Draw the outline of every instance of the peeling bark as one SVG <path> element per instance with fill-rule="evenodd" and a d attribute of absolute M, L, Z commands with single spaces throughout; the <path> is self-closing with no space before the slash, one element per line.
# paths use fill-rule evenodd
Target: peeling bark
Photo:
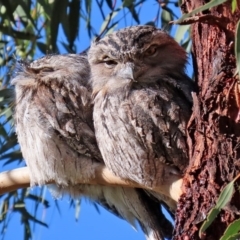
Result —
<path fill-rule="evenodd" d="M 240 18 L 240 1 L 238 1 L 238 8 L 235 13 L 232 13 L 230 0 L 226 4 L 220 5 L 202 13 L 198 16 L 210 15 L 203 22 L 200 17 L 198 22 L 192 24 L 193 54 L 196 80 L 198 85 L 198 93 L 193 96 L 194 101 L 193 114 L 188 125 L 188 139 L 190 158 L 190 164 L 188 169 L 184 178 L 184 193 L 180 199 L 176 216 L 176 225 L 174 235 L 175 240 L 199 239 L 198 232 L 209 211 L 215 204 L 218 197 L 224 186 L 232 180 L 240 172 L 240 84 L 237 76 L 234 76 L 236 69 L 236 63 L 234 55 L 234 37 L 236 24 Z M 236 219 L 240 218 L 240 194 L 237 188 L 230 203 L 219 215 L 201 239 L 211 239 L 215 240 L 220 239 L 229 224 Z M 196 0 L 184 0 L 182 7 L 183 10 L 188 12 L 210 1 Z"/>

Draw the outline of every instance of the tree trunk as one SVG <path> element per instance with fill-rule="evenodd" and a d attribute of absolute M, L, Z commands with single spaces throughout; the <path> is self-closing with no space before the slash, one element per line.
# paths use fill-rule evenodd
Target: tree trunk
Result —
<path fill-rule="evenodd" d="M 198 90 L 197 94 L 193 95 L 194 105 L 193 110 L 193 114 L 188 125 L 188 139 L 190 158 L 190 165 L 184 178 L 184 193 L 179 202 L 176 217 L 176 225 L 174 235 L 174 240 L 185 239 L 199 239 L 198 232 L 209 211 L 215 204 L 218 197 L 224 186 L 232 180 L 240 172 L 240 84 L 238 76 L 234 76 L 236 69 L 236 62 L 234 54 L 234 41 L 236 25 L 240 18 L 240 2 L 237 0 L 238 8 L 233 14 L 231 7 L 232 0 L 199 14 L 199 18 L 192 18 L 191 21 L 197 21 L 192 26 L 193 54 L 195 73 Z M 225 209 L 221 211 L 217 218 L 200 239 L 206 239 L 218 240 L 231 222 L 239 218 L 240 208 L 240 194 L 237 188 L 230 203 Z M 182 6 L 182 10 L 189 12 L 198 7 L 210 1 L 204 0 L 184 0 Z"/>

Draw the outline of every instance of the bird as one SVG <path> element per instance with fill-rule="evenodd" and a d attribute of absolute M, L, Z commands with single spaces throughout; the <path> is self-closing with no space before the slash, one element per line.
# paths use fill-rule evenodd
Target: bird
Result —
<path fill-rule="evenodd" d="M 184 49 L 166 32 L 153 26 L 140 25 L 124 28 L 107 35 L 101 39 L 92 42 L 88 55 L 91 72 L 92 96 L 94 104 L 93 116 L 96 138 L 105 164 L 116 176 L 136 182 L 151 189 L 161 185 L 177 176 L 182 176 L 189 162 L 188 157 L 188 149 L 186 141 L 186 127 L 192 111 L 192 98 L 191 93 L 194 89 L 194 83 L 186 74 L 185 69 L 187 62 L 187 55 Z"/>
<path fill-rule="evenodd" d="M 68 193 L 71 197 L 84 197 L 89 199 L 94 203 L 98 203 L 117 216 L 126 220 L 133 226 L 138 221 L 144 232 L 147 240 L 159 240 L 171 237 L 173 227 L 169 220 L 163 215 L 159 201 L 151 197 L 141 189 L 116 186 L 91 185 L 87 184 L 88 178 L 96 173 L 93 168 L 105 165 L 98 147 L 94 131 L 93 118 L 92 90 L 90 82 L 90 68 L 86 54 L 57 54 L 55 55 L 48 55 L 33 61 L 20 60 L 11 83 L 15 88 L 15 106 L 14 115 L 16 132 L 23 156 L 29 169 L 31 186 L 43 185 L 47 182 L 54 182 L 54 186 L 50 185 L 53 196 L 58 197 Z M 85 184 L 79 184 L 77 179 L 81 179 Z"/>

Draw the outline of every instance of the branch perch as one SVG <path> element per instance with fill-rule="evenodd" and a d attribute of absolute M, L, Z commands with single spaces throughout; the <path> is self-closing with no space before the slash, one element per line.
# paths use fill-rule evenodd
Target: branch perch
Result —
<path fill-rule="evenodd" d="M 100 166 L 95 169 L 95 177 L 91 179 L 87 183 L 85 182 L 83 183 L 79 181 L 79 184 L 97 184 L 111 186 L 117 186 L 137 188 L 143 188 L 152 190 L 160 193 L 172 198 L 173 200 L 177 201 L 182 193 L 182 188 L 181 190 L 182 183 L 182 179 L 177 176 L 173 176 L 169 181 L 155 188 L 149 188 L 140 185 L 134 182 L 128 181 L 117 177 L 104 166 Z M 28 167 L 23 167 L 0 173 L 0 195 L 9 192 L 16 190 L 20 188 L 25 188 L 30 186 L 30 182 L 29 171 Z M 50 181 L 45 184 L 50 184 L 54 183 L 54 181 Z"/>

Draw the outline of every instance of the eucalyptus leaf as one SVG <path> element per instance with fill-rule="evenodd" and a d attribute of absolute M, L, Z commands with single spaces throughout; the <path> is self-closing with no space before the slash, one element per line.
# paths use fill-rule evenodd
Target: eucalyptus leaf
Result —
<path fill-rule="evenodd" d="M 237 0 L 232 0 L 232 12 L 234 13 L 236 11 L 237 7 Z"/>
<path fill-rule="evenodd" d="M 238 234 L 235 234 L 229 237 L 227 240 L 239 240 L 240 238 L 240 233 L 236 233 Z"/>
<path fill-rule="evenodd" d="M 88 14 L 90 17 L 92 6 L 92 0 L 85 0 L 85 7 Z"/>
<path fill-rule="evenodd" d="M 89 37 L 91 37 L 91 31 L 92 29 L 91 24 L 91 20 L 92 4 L 92 0 L 85 0 L 85 7 L 87 12 L 87 16 L 85 20 L 86 21 L 86 25 L 88 32 Z"/>
<path fill-rule="evenodd" d="M 29 6 L 26 2 L 22 0 L 18 0 L 18 6 L 16 10 L 16 12 L 20 15 L 18 16 L 23 17 L 27 19 L 34 27 L 36 30 L 36 27 L 35 22 L 30 13 L 31 8 L 29 8 Z"/>
<path fill-rule="evenodd" d="M 50 30 L 51 28 L 51 39 L 52 51 L 57 52 L 58 52 L 57 45 L 56 43 L 58 34 L 59 26 L 59 25 L 61 21 L 61 17 L 66 11 L 66 9 L 68 5 L 68 0 L 55 0 L 54 3 L 51 15 Z"/>
<path fill-rule="evenodd" d="M 14 164 L 13 163 L 17 165 L 21 164 L 23 160 L 19 159 L 10 158 L 10 159 L 4 162 L 3 166 L 6 166 L 10 164 Z"/>
<path fill-rule="evenodd" d="M 134 20 L 139 24 L 140 24 L 140 21 L 136 10 L 135 7 L 134 2 L 136 1 L 129 0 L 125 0 L 123 4 L 123 7 L 127 7 L 130 12 L 131 13 Z"/>
<path fill-rule="evenodd" d="M 239 20 L 236 27 L 235 42 L 235 54 L 236 60 L 237 72 L 239 76 L 239 80 L 240 78 L 240 22 Z"/>
<path fill-rule="evenodd" d="M 21 151 L 12 151 L 12 152 L 1 155 L 1 160 L 5 160 L 7 159 L 11 161 L 11 162 L 17 160 L 21 160 L 23 159 Z M 8 161 L 5 162 L 5 163 L 6 164 Z"/>
<path fill-rule="evenodd" d="M 110 30 L 107 28 L 106 28 L 110 21 L 114 19 L 122 8 L 119 8 L 115 10 L 109 14 L 103 22 L 100 29 L 100 32 L 101 34 L 104 29 Z"/>
<path fill-rule="evenodd" d="M 42 221 L 38 220 L 38 219 L 30 214 L 25 207 L 25 204 L 20 205 L 20 203 L 16 203 L 16 208 L 14 205 L 14 210 L 16 210 L 22 214 L 25 218 L 25 221 L 34 221 L 32 222 L 37 223 L 43 226 L 48 228 L 48 225 Z"/>
<path fill-rule="evenodd" d="M 37 202 L 43 204 L 47 209 L 49 206 L 49 201 L 48 201 L 45 199 L 43 197 L 31 194 L 28 194 L 27 199 L 30 199 Z"/>
<path fill-rule="evenodd" d="M 7 139 L 6 143 L 0 147 L 0 154 L 2 154 L 7 151 L 15 147 L 18 143 L 16 136 L 15 138 L 11 138 Z"/>
<path fill-rule="evenodd" d="M 0 32 L 4 33 L 3 34 L 11 36 L 11 37 L 23 40 L 32 40 L 32 41 L 39 38 L 39 36 L 37 36 L 34 34 L 29 32 L 19 31 L 13 29 L 8 27 L 0 26 Z"/>
<path fill-rule="evenodd" d="M 196 14 L 200 12 L 202 12 L 211 8 L 217 6 L 226 2 L 228 0 L 213 0 L 209 2 L 202 6 L 195 9 L 191 12 L 187 14 L 184 14 L 181 18 L 174 22 L 176 23 L 174 24 L 178 24 L 182 22 L 187 18 L 191 17 Z"/>
<path fill-rule="evenodd" d="M 78 35 L 80 26 L 80 0 L 72 0 L 69 6 L 68 22 L 69 30 L 68 40 L 70 49 L 73 49 L 73 46 L 74 42 Z"/>
<path fill-rule="evenodd" d="M 45 54 L 47 53 L 48 46 L 44 43 L 40 42 L 37 42 L 37 46 L 42 53 Z"/>
<path fill-rule="evenodd" d="M 123 0 L 123 7 L 130 7 L 132 4 L 133 6 L 133 4 L 135 0 Z"/>
<path fill-rule="evenodd" d="M 1 0 L 1 3 L 5 6 L 7 14 L 10 20 L 14 25 L 15 23 L 15 19 L 14 21 L 13 13 L 15 9 L 15 8 L 9 0 Z"/>
<path fill-rule="evenodd" d="M 52 8 L 52 4 L 44 0 L 38 0 L 38 5 L 39 3 L 42 7 L 44 11 L 44 14 L 48 16 L 49 18 L 51 13 Z"/>
<path fill-rule="evenodd" d="M 178 26 L 178 27 L 175 34 L 174 39 L 179 43 L 181 43 L 183 41 L 184 37 L 188 32 L 190 28 L 190 26 L 188 25 L 182 25 Z"/>
<path fill-rule="evenodd" d="M 113 5 L 112 0 L 106 0 L 106 2 L 108 6 L 112 11 L 113 9 Z"/>
<path fill-rule="evenodd" d="M 203 234 L 212 223 L 217 216 L 220 212 L 222 208 L 226 206 L 227 203 L 231 200 L 233 193 L 234 189 L 234 185 L 235 179 L 225 186 L 218 199 L 215 206 L 210 211 L 207 216 L 207 218 L 203 223 L 199 231 L 199 235 L 200 239 Z"/>
<path fill-rule="evenodd" d="M 239 230 L 240 232 L 240 219 L 239 219 L 235 221 L 229 225 L 223 235 L 220 240 L 229 240 L 230 237 L 236 236 L 236 234 L 239 234 L 238 236 L 240 236 L 240 235 Z"/>

